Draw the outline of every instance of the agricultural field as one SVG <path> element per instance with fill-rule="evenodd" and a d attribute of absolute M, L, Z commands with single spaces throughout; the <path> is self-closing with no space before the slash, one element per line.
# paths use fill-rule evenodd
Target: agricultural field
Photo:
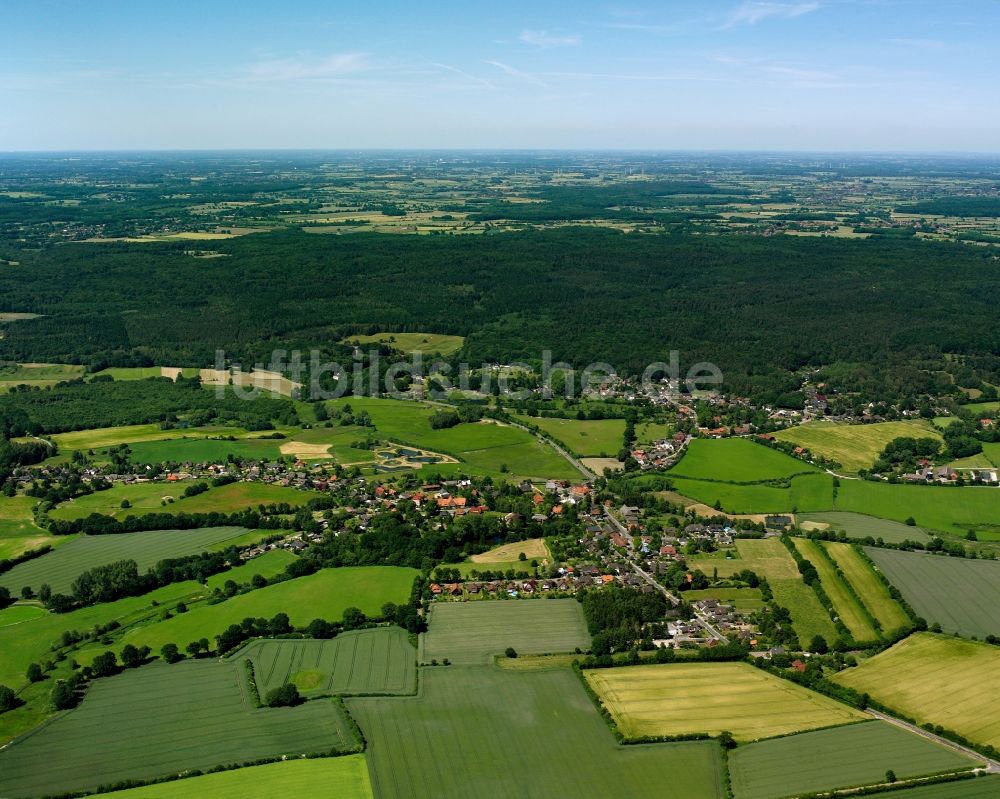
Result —
<path fill-rule="evenodd" d="M 294 456 L 305 460 L 331 458 L 345 465 L 365 464 L 373 462 L 375 458 L 373 451 L 351 445 L 364 442 L 373 435 L 371 429 L 354 426 L 337 426 L 328 428 L 324 427 L 316 427 L 291 433 L 289 439 L 279 443 L 281 454 Z"/>
<path fill-rule="evenodd" d="M 734 514 L 756 514 L 789 513 L 829 510 L 834 508 L 833 478 L 821 473 L 802 475 L 791 478 L 787 487 L 765 484 L 738 484 L 686 478 L 677 476 L 671 471 L 671 480 L 677 492 L 712 507 L 718 503 L 724 511 Z"/>
<path fill-rule="evenodd" d="M 905 541 L 926 541 L 929 535 L 921 528 L 907 525 L 903 523 L 857 513 L 838 511 L 820 513 L 806 513 L 797 515 L 799 523 L 813 523 L 821 529 L 843 530 L 850 539 L 863 539 L 868 537 L 890 543 L 901 543 Z"/>
<path fill-rule="evenodd" d="M 581 457 L 615 457 L 622 448 L 625 425 L 625 419 L 609 419 L 583 420 L 549 417 L 518 415 L 518 420 L 526 424 L 536 426 L 553 437 Z M 636 437 L 636 444 L 640 446 L 670 435 L 672 429 L 669 425 L 652 422 L 638 422 L 635 427 Z"/>
<path fill-rule="evenodd" d="M 226 548 L 227 542 L 241 538 L 247 532 L 244 528 L 222 527 L 187 530 L 164 530 L 112 535 L 80 536 L 41 557 L 25 562 L 0 575 L 0 586 L 7 586 L 15 595 L 23 586 L 30 586 L 37 592 L 42 584 L 48 584 L 54 593 L 70 593 L 72 584 L 77 576 L 88 569 L 126 559 L 135 560 L 141 573 L 165 558 L 181 557 Z"/>
<path fill-rule="evenodd" d="M 585 677 L 626 738 L 636 738 L 704 733 L 714 736 L 729 730 L 736 741 L 742 743 L 853 722 L 867 717 L 857 710 L 744 663 L 696 663 L 622 667 L 585 671 Z"/>
<path fill-rule="evenodd" d="M 269 799 L 302 799 L 306 797 L 330 796 L 339 799 L 374 799 L 371 787 L 365 755 L 357 754 L 337 757 L 286 761 L 244 768 L 98 795 L 106 799 L 188 799 L 195 796 L 213 799 L 246 799 L 257 796 L 265 796 Z"/>
<path fill-rule="evenodd" d="M 123 626 L 159 614 L 160 610 L 153 605 L 172 607 L 179 601 L 189 601 L 205 593 L 203 587 L 193 581 L 170 584 L 143 596 L 126 598 L 117 601 L 83 608 L 64 614 L 43 613 L 29 615 L 23 606 L 13 606 L 0 610 L 0 683 L 13 687 L 23 684 L 26 667 L 33 661 L 40 662 L 49 656 L 52 645 L 66 629 L 84 631 L 116 621 Z M 12 714 L 2 714 L 1 720 Z"/>
<path fill-rule="evenodd" d="M 1000 705 L 993 701 L 1000 691 L 1000 649 L 987 644 L 927 633 L 916 633 L 870 659 L 833 677 L 834 682 L 867 694 L 882 704 L 921 723 L 940 725 L 982 745 L 1000 746 Z"/>
<path fill-rule="evenodd" d="M 394 349 L 405 353 L 418 352 L 429 354 L 451 355 L 461 349 L 464 343 L 464 336 L 418 332 L 412 333 L 394 332 L 387 332 L 369 335 L 355 335 L 341 341 L 342 343 L 355 344 L 363 348 L 367 345 L 387 344 Z"/>
<path fill-rule="evenodd" d="M 889 442 L 897 437 L 930 438 L 942 440 L 940 432 L 931 424 L 922 420 L 856 425 L 817 421 L 779 431 L 774 434 L 777 439 L 794 443 L 828 459 L 837 461 L 845 472 L 851 473 L 870 468 Z"/>
<path fill-rule="evenodd" d="M 531 561 L 535 561 L 541 566 L 551 561 L 552 557 L 543 539 L 527 539 L 527 540 L 499 546 L 486 552 L 471 556 L 468 560 L 456 566 L 465 577 L 470 577 L 473 572 L 492 571 L 532 571 Z M 519 557 L 522 552 L 526 558 L 523 562 Z"/>
<path fill-rule="evenodd" d="M 180 438 L 223 436 L 231 435 L 235 436 L 246 435 L 247 431 L 241 428 L 222 426 L 210 426 L 199 428 L 183 428 L 161 429 L 158 424 L 141 424 L 67 432 L 51 435 L 51 440 L 56 443 L 62 453 L 80 450 L 98 449 L 123 444 L 131 445 L 135 443 Z"/>
<path fill-rule="evenodd" d="M 793 628 L 802 645 L 806 647 L 815 635 L 820 635 L 829 642 L 834 641 L 838 634 L 828 614 L 811 588 L 802 581 L 795 562 L 779 539 L 737 539 L 736 546 L 739 557 L 735 559 L 701 558 L 689 558 L 688 563 L 690 568 L 698 568 L 711 577 L 716 571 L 721 579 L 748 568 L 768 580 L 777 604 L 788 609 L 792 613 Z"/>
<path fill-rule="evenodd" d="M 416 570 L 400 567 L 346 567 L 337 569 L 323 569 L 316 573 L 241 594 L 218 604 L 202 604 L 166 620 L 128 630 L 121 642 L 138 646 L 147 645 L 156 653 L 166 643 L 173 642 L 183 648 L 188 642 L 205 637 L 211 639 L 232 624 L 238 624 L 246 617 L 269 618 L 280 612 L 287 613 L 293 625 L 302 626 L 317 618 L 340 621 L 346 607 L 357 607 L 370 616 L 379 616 L 384 603 L 404 604 L 409 597 Z"/>
<path fill-rule="evenodd" d="M 886 577 L 901 593 L 914 610 L 930 624 L 939 623 L 944 631 L 970 636 L 1000 635 L 1000 566 L 997 561 L 944 557 L 921 553 L 873 548 L 866 548 L 866 552 Z"/>
<path fill-rule="evenodd" d="M 677 465 L 670 470 L 670 474 L 676 476 L 736 483 L 746 483 L 789 478 L 798 474 L 817 471 L 816 467 L 748 439 L 738 438 L 719 439 L 694 439 L 689 444 L 686 452 Z"/>
<path fill-rule="evenodd" d="M 844 543 L 827 542 L 822 544 L 830 556 L 840 569 L 848 583 L 853 587 L 855 594 L 861 598 L 866 608 L 879 624 L 883 633 L 890 634 L 909 625 L 910 620 L 903 608 L 891 595 L 888 588 L 878 577 L 871 566 L 860 554 L 854 546 Z"/>
<path fill-rule="evenodd" d="M 618 746 L 573 673 L 567 667 L 537 671 L 501 670 L 488 666 L 423 668 L 421 692 L 417 697 L 347 699 L 347 704 L 369 743 L 368 755 L 375 794 L 383 799 L 426 799 L 463 796 L 612 796 L 622 799 L 723 799 L 719 745 L 711 741 L 647 746 Z"/>
<path fill-rule="evenodd" d="M 25 385 L 41 387 L 50 386 L 62 381 L 69 380 L 81 377 L 85 370 L 83 366 L 62 364 L 36 363 L 25 363 L 21 364 L 6 364 L 0 367 L 0 391 L 5 391 L 16 385 Z M 0 317 L 0 322 L 9 321 Z"/>
<path fill-rule="evenodd" d="M 34 498 L 22 495 L 12 497 L 0 496 L 0 560 L 14 557 L 28 550 L 37 548 L 45 544 L 55 545 L 61 542 L 34 524 L 33 509 L 38 501 Z"/>
<path fill-rule="evenodd" d="M 903 522 L 912 517 L 919 526 L 963 537 L 969 529 L 975 530 L 980 540 L 1000 540 L 1000 489 L 993 487 L 979 487 L 927 486 L 883 483 L 855 480 L 843 480 L 839 489 L 836 505 L 836 509 L 878 516 Z"/>
<path fill-rule="evenodd" d="M 969 770 L 980 764 L 952 749 L 885 722 L 873 721 L 804 733 L 740 747 L 730 753 L 729 763 L 735 799 L 772 799 L 884 783 L 886 770 L 892 770 L 900 780 L 931 775 Z"/>
<path fill-rule="evenodd" d="M 281 453 L 280 448 L 282 441 L 264 438 L 239 438 L 232 440 L 203 437 L 180 437 L 156 441 L 138 442 L 130 445 L 132 462 L 140 464 L 169 463 L 200 463 L 225 462 L 228 455 L 250 460 L 276 460 Z"/>
<path fill-rule="evenodd" d="M 405 630 L 395 626 L 348 632 L 327 640 L 297 639 L 255 641 L 231 656 L 230 661 L 241 662 L 248 658 L 253 662 L 256 682 L 261 696 L 291 681 L 307 697 L 336 695 L 411 694 L 416 692 L 416 651 Z"/>
<path fill-rule="evenodd" d="M 49 514 L 54 519 L 70 520 L 84 518 L 93 513 L 105 514 L 119 519 L 151 513 L 167 512 L 174 513 L 229 513 L 249 508 L 254 508 L 261 504 L 287 503 L 293 506 L 302 506 L 318 494 L 289 487 L 263 483 L 237 482 L 215 488 L 191 497 L 183 497 L 184 489 L 196 481 L 178 481 L 125 484 L 117 482 L 109 489 L 82 496 L 56 506 Z M 126 499 L 130 507 L 121 507 Z"/>
<path fill-rule="evenodd" d="M 831 602 L 835 611 L 848 630 L 855 641 L 865 642 L 879 640 L 879 632 L 873 624 L 866 608 L 851 593 L 845 581 L 841 578 L 832 564 L 825 556 L 820 543 L 809 539 L 793 538 L 793 543 L 800 555 L 810 561 L 818 572 L 822 588 Z"/>
<path fill-rule="evenodd" d="M 351 750 L 360 745 L 350 724 L 332 700 L 318 700 L 290 708 L 254 709 L 239 664 L 188 660 L 171 666 L 157 663 L 93 682 L 81 705 L 0 752 L 0 794 L 12 798 L 92 789 L 126 779 L 150 779 L 183 771 L 274 756 Z"/>
<path fill-rule="evenodd" d="M 435 430 L 430 427 L 429 417 L 440 408 L 423 403 L 400 400 L 363 397 L 352 397 L 330 403 L 334 407 L 342 408 L 347 404 L 356 412 L 367 410 L 375 427 L 375 437 L 452 456 L 461 461 L 462 470 L 477 474 L 501 477 L 505 479 L 525 478 L 580 479 L 580 473 L 549 446 L 528 432 L 512 426 L 488 421 L 460 424 L 454 427 Z M 433 472 L 455 472 L 436 463 L 426 467 Z"/>
<path fill-rule="evenodd" d="M 431 609 L 428 632 L 423 636 L 421 658 L 423 662 L 447 658 L 458 664 L 488 663 L 493 655 L 502 653 L 511 646 L 520 654 L 541 654 L 565 652 L 590 648 L 590 639 L 579 603 L 572 599 L 537 599 L 518 601 L 489 601 L 462 603 L 439 602 Z"/>
<path fill-rule="evenodd" d="M 239 585 L 250 584 L 255 574 L 269 579 L 284 572 L 290 564 L 298 560 L 298 556 L 285 549 L 272 549 L 257 557 L 247 561 L 224 572 L 209 576 L 205 584 L 211 589 L 222 588 L 227 581 L 231 580 Z M 256 535 L 264 536 L 263 532 Z"/>

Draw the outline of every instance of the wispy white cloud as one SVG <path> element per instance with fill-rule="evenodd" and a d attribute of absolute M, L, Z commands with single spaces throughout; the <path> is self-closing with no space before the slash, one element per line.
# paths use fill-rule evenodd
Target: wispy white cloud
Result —
<path fill-rule="evenodd" d="M 726 22 L 726 27 L 733 27 L 741 25 L 752 25 L 769 18 L 793 19 L 815 11 L 820 8 L 820 2 L 767 2 L 755 0 L 748 0 L 735 9 L 729 16 Z"/>
<path fill-rule="evenodd" d="M 370 58 L 367 54 L 358 52 L 345 52 L 319 58 L 293 57 L 267 60 L 247 65 L 243 71 L 243 77 L 250 80 L 266 82 L 273 81 L 317 80 L 326 80 L 343 78 L 373 69 Z"/>
<path fill-rule="evenodd" d="M 436 67 L 458 75 L 472 82 L 493 89 L 497 87 L 485 78 L 479 77 L 452 65 L 436 62 L 430 62 Z"/>
<path fill-rule="evenodd" d="M 522 81 L 531 83 L 540 86 L 545 86 L 544 82 L 535 76 L 517 69 L 503 62 L 492 60 L 487 60 L 486 63 L 500 70 L 507 75 Z"/>
<path fill-rule="evenodd" d="M 539 30 L 525 29 L 520 33 L 519 40 L 523 43 L 542 48 L 547 48 L 571 46 L 575 46 L 581 44 L 581 36 L 578 34 L 554 34 L 544 30 Z"/>

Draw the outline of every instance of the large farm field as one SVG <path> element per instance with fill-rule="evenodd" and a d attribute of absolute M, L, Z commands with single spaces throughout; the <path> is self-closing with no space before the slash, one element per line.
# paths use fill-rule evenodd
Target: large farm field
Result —
<path fill-rule="evenodd" d="M 969 636 L 1000 635 L 1000 564 L 995 561 L 954 558 L 911 552 L 866 547 L 867 554 L 919 615 L 930 624 L 939 623 L 944 631 Z"/>
<path fill-rule="evenodd" d="M 204 636 L 211 638 L 221 633 L 232 624 L 238 624 L 246 617 L 269 618 L 280 612 L 287 613 L 293 625 L 304 626 L 316 618 L 340 620 L 346 608 L 356 606 L 369 616 L 379 616 L 384 603 L 403 604 L 409 596 L 416 570 L 400 567 L 347 567 L 336 569 L 323 569 L 311 575 L 286 581 L 238 595 L 219 604 L 203 604 L 163 621 L 129 630 L 121 642 L 149 646 L 157 653 L 165 643 L 176 643 L 181 647 Z"/>
<path fill-rule="evenodd" d="M 739 558 L 730 560 L 718 559 L 689 559 L 690 568 L 698 568 L 710 576 L 717 571 L 719 577 L 727 577 L 747 568 L 768 580 L 777 603 L 791 611 L 794 631 L 804 647 L 818 634 L 831 643 L 837 636 L 836 629 L 828 614 L 811 588 L 802 581 L 794 560 L 781 541 L 775 538 L 763 539 L 740 539 L 735 542 Z"/>
<path fill-rule="evenodd" d="M 11 497 L 0 496 L 0 560 L 17 556 L 24 552 L 46 544 L 52 545 L 60 542 L 34 524 L 33 509 L 37 502 L 36 498 L 20 495 Z"/>
<path fill-rule="evenodd" d="M 962 536 L 970 529 L 976 530 L 980 540 L 1000 538 L 1000 489 L 993 487 L 976 487 L 928 486 L 880 483 L 858 480 L 843 480 L 839 489 L 836 505 L 837 509 L 878 516 L 903 522 L 912 517 L 918 526 Z"/>
<path fill-rule="evenodd" d="M 207 578 L 206 583 L 209 589 L 223 588 L 225 583 L 231 580 L 238 585 L 250 584 L 254 576 L 258 575 L 269 579 L 278 575 L 285 571 L 289 565 L 297 560 L 298 556 L 285 549 L 277 548 L 268 551 L 261 555 L 223 572 L 212 575 Z M 261 532 L 254 535 L 263 535 Z"/>
<path fill-rule="evenodd" d="M 355 335 L 344 339 L 344 343 L 356 344 L 363 348 L 367 345 L 387 343 L 394 349 L 405 353 L 418 352 L 429 354 L 449 355 L 460 350 L 464 343 L 464 337 L 455 335 L 420 332 L 387 332 L 368 335 Z"/>
<path fill-rule="evenodd" d="M 747 439 L 739 438 L 722 439 L 694 439 L 689 443 L 687 451 L 677 465 L 669 471 L 671 475 L 736 483 L 746 483 L 789 478 L 800 473 L 817 471 L 814 466 Z"/>
<path fill-rule="evenodd" d="M 812 563 L 819 575 L 822 588 L 831 602 L 835 611 L 848 630 L 855 641 L 873 641 L 879 639 L 879 634 L 867 610 L 851 592 L 847 584 L 824 554 L 820 543 L 811 539 L 793 538 L 793 543 L 800 555 Z"/>
<path fill-rule="evenodd" d="M 734 514 L 763 514 L 831 510 L 834 506 L 833 478 L 821 473 L 801 475 L 791 478 L 787 485 L 726 483 L 677 476 L 671 471 L 671 478 L 677 491 L 686 496 L 713 508 L 718 503 L 724 511 Z"/>
<path fill-rule="evenodd" d="M 537 416 L 518 416 L 520 421 L 537 427 L 557 440 L 581 457 L 616 457 L 622 447 L 625 428 L 625 419 L 606 419 L 584 420 Z M 651 422 L 638 422 L 635 427 L 636 444 L 640 446 L 665 437 L 670 434 L 671 429 L 668 425 Z"/>
<path fill-rule="evenodd" d="M 294 506 L 304 505 L 317 494 L 289 487 L 262 483 L 246 482 L 231 483 L 190 497 L 183 497 L 183 492 L 190 482 L 179 481 L 174 483 L 160 482 L 127 484 L 119 483 L 106 490 L 83 496 L 60 505 L 51 511 L 52 518 L 67 520 L 83 518 L 93 513 L 105 514 L 121 519 L 146 513 L 168 512 L 173 513 L 203 513 L 214 512 L 227 513 L 255 507 L 261 504 L 284 503 Z M 124 500 L 128 501 L 129 507 L 121 507 Z"/>
<path fill-rule="evenodd" d="M 850 707 L 769 674 L 745 663 L 697 663 L 625 667 L 586 671 L 586 678 L 627 738 L 705 733 L 716 735 L 729 730 L 737 741 L 745 742 L 861 720 L 864 715 Z"/>
<path fill-rule="evenodd" d="M 826 542 L 822 544 L 841 571 L 848 583 L 853 587 L 855 594 L 861 598 L 866 608 L 878 623 L 883 633 L 889 634 L 910 624 L 910 620 L 903 608 L 891 595 L 888 588 L 878 577 L 871 566 L 853 545 L 842 543 Z"/>
<path fill-rule="evenodd" d="M 859 425 L 844 424 L 816 421 L 783 430 L 774 434 L 777 439 L 792 442 L 826 458 L 840 463 L 846 472 L 856 472 L 870 467 L 888 443 L 897 437 L 930 438 L 941 440 L 941 434 L 930 423 L 923 421 L 906 421 Z"/>
<path fill-rule="evenodd" d="M 247 459 L 274 460 L 281 454 L 280 447 L 281 441 L 264 438 L 239 438 L 232 440 L 203 437 L 180 437 L 156 441 L 138 442 L 130 445 L 132 462 L 143 464 L 166 463 L 200 463 L 225 461 L 229 455 Z"/>
<path fill-rule="evenodd" d="M 414 799 L 467 796 L 613 796 L 622 799 L 645 799 L 653 795 L 667 799 L 722 799 L 720 749 L 714 741 L 646 746 L 618 746 L 573 673 L 565 668 L 536 671 L 499 670 L 488 666 L 456 666 L 422 669 L 420 694 L 416 697 L 347 699 L 348 709 L 356 717 L 369 744 L 368 754 L 376 795 L 383 799 Z"/>
<path fill-rule="evenodd" d="M 23 563 L 0 576 L 0 586 L 6 586 L 15 594 L 24 586 L 30 586 L 37 592 L 42 584 L 48 584 L 55 593 L 69 593 L 75 578 L 88 569 L 122 560 L 135 560 L 141 573 L 164 558 L 175 558 L 225 548 L 227 542 L 242 538 L 247 530 L 234 527 L 221 527 L 186 530 L 168 530 L 96 536 L 80 536 L 43 556 Z"/>
<path fill-rule="evenodd" d="M 874 721 L 815 731 L 751 744 L 730 753 L 729 762 L 735 799 L 769 799 L 884 783 L 886 770 L 892 770 L 899 779 L 968 770 L 980 764 L 953 750 L 921 736 L 884 722 Z"/>
<path fill-rule="evenodd" d="M 514 477 L 580 479 L 580 473 L 549 446 L 528 432 L 512 426 L 485 421 L 477 423 L 465 423 L 449 428 L 435 430 L 430 426 L 429 417 L 440 409 L 425 403 L 366 397 L 351 397 L 331 404 L 339 409 L 349 405 L 354 412 L 367 411 L 380 438 L 452 456 L 462 461 L 461 469 L 475 474 L 501 476 L 508 480 Z M 450 471 L 433 463 L 429 468 L 435 471 Z"/>
<path fill-rule="evenodd" d="M 463 603 L 441 602 L 432 608 L 429 621 L 429 629 L 423 640 L 422 661 L 450 659 L 453 663 L 487 663 L 493 655 L 502 653 L 511 646 L 520 654 L 539 654 L 572 652 L 578 647 L 585 650 L 591 644 L 579 603 L 571 599 L 538 599 L 518 601 L 487 601 Z"/>
<path fill-rule="evenodd" d="M 306 797 L 330 796 L 339 799 L 373 799 L 365 756 L 359 754 L 327 758 L 293 760 L 227 771 L 99 795 L 107 799 L 188 799 L 192 797 L 208 797 L 212 799 L 251 799 L 256 796 L 271 799 L 302 799 Z"/>
<path fill-rule="evenodd" d="M 808 523 L 819 525 L 821 529 L 830 529 L 845 532 L 848 538 L 859 540 L 870 537 L 875 540 L 881 539 L 889 543 L 901 543 L 905 541 L 927 541 L 928 535 L 921 528 L 890 520 L 863 514 L 843 511 L 831 511 L 826 512 L 798 514 L 799 524 Z"/>
<path fill-rule="evenodd" d="M 399 627 L 392 626 L 345 633 L 333 639 L 323 640 L 301 639 L 255 641 L 229 658 L 240 662 L 248 658 L 253 662 L 256 681 L 261 695 L 290 682 L 296 685 L 304 696 L 359 694 L 408 694 L 416 691 L 416 649 L 409 641 L 407 633 Z"/>
<path fill-rule="evenodd" d="M 924 723 L 940 725 L 980 744 L 1000 747 L 1000 706 L 993 700 L 1000 692 L 1000 650 L 990 645 L 926 633 L 918 633 L 905 639 L 891 648 L 858 666 L 841 672 L 834 677 L 834 681 L 859 692 L 867 693 L 883 705 Z"/>
<path fill-rule="evenodd" d="M 222 426 L 212 426 L 200 428 L 183 428 L 163 429 L 157 424 L 152 423 L 75 431 L 56 434 L 50 437 L 62 452 L 81 450 L 97 449 L 117 445 L 180 438 L 246 435 L 246 431 L 241 428 Z"/>
<path fill-rule="evenodd" d="M 151 779 L 181 771 L 286 754 L 327 753 L 352 749 L 359 744 L 350 725 L 331 700 L 316 700 L 293 708 L 254 709 L 237 664 L 208 661 L 187 661 L 171 666 L 155 664 L 94 682 L 82 704 L 0 752 L 0 794 L 15 798 L 89 789 L 127 779 Z"/>

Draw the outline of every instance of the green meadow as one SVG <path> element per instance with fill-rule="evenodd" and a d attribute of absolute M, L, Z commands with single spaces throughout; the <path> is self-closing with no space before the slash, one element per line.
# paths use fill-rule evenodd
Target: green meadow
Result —
<path fill-rule="evenodd" d="M 816 455 L 822 455 L 841 464 L 844 471 L 851 472 L 869 468 L 890 441 L 898 437 L 931 438 L 942 440 L 940 432 L 931 424 L 923 420 L 914 420 L 854 425 L 821 421 L 811 422 L 776 432 L 774 438 L 794 443 L 807 449 Z"/>
<path fill-rule="evenodd" d="M 74 579 L 88 569 L 122 560 L 135 560 L 141 573 L 162 559 L 186 556 L 227 547 L 227 543 L 241 538 L 247 532 L 244 528 L 223 527 L 186 530 L 164 530 L 112 535 L 80 536 L 47 554 L 21 564 L 0 576 L 0 586 L 5 586 L 16 594 L 25 586 L 30 586 L 37 591 L 42 584 L 48 584 L 54 593 L 69 593 Z"/>
<path fill-rule="evenodd" d="M 689 443 L 687 451 L 677 465 L 670 470 L 670 474 L 682 477 L 738 483 L 758 482 L 790 478 L 798 474 L 817 471 L 816 467 L 765 446 L 743 438 L 726 438 L 722 439 L 694 439 Z"/>

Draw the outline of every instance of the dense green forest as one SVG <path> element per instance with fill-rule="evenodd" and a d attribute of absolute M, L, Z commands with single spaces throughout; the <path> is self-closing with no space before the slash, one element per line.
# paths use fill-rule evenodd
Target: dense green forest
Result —
<path fill-rule="evenodd" d="M 134 358 L 136 353 L 163 365 L 210 365 L 218 347 L 235 360 L 267 362 L 272 347 L 320 348 L 345 358 L 346 349 L 336 343 L 343 335 L 387 329 L 463 334 L 468 337 L 460 357 L 470 362 L 538 360 L 543 349 L 575 365 L 607 360 L 620 371 L 635 372 L 679 349 L 683 366 L 706 359 L 720 365 L 732 390 L 787 389 L 789 370 L 832 363 L 863 363 L 876 378 L 895 363 L 951 353 L 974 355 L 987 364 L 1000 347 L 994 297 L 1000 296 L 1000 276 L 993 251 L 948 243 L 822 238 L 624 234 L 609 230 L 565 229 L 488 236 L 315 236 L 291 230 L 212 243 L 225 257 L 203 260 L 185 255 L 185 243 L 68 244 L 33 250 L 6 247 L 0 255 L 20 263 L 0 271 L 4 310 L 43 314 L 4 325 L 0 357 L 13 360 L 86 363 Z"/>
<path fill-rule="evenodd" d="M 1000 217 L 1000 197 L 994 196 L 956 196 L 936 198 L 897 207 L 897 211 L 904 213 L 968 217 Z"/>
<path fill-rule="evenodd" d="M 56 433 L 121 425 L 159 423 L 170 425 L 176 423 L 179 415 L 185 415 L 185 424 L 192 426 L 228 422 L 253 430 L 272 429 L 274 422 L 293 425 L 299 421 L 292 401 L 261 396 L 247 400 L 239 399 L 230 391 L 220 399 L 214 390 L 202 388 L 199 380 L 180 378 L 175 382 L 163 377 L 135 381 L 69 381 L 50 388 L 21 387 L 0 397 L 0 433 L 5 437 Z"/>

